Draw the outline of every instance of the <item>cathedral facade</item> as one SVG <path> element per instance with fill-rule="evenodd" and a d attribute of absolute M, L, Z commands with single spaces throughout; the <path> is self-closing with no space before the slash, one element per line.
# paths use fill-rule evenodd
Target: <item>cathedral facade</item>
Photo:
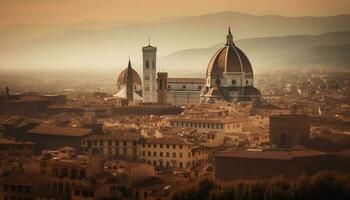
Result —
<path fill-rule="evenodd" d="M 211 103 L 218 100 L 232 102 L 245 101 L 260 100 L 260 91 L 254 87 L 254 83 L 252 66 L 248 58 L 241 49 L 236 46 L 233 41 L 233 37 L 229 27 L 229 30 L 226 39 L 226 44 L 216 52 L 209 62 L 206 73 L 206 80 L 205 85 L 200 96 L 200 102 Z"/>
<path fill-rule="evenodd" d="M 248 58 L 241 49 L 239 49 L 234 43 L 230 28 L 226 38 L 226 44 L 215 53 L 208 64 L 205 78 L 177 78 L 170 77 L 166 79 L 167 91 L 167 102 L 178 105 L 192 103 L 212 103 L 216 101 L 238 102 L 241 101 L 261 101 L 261 96 L 259 90 L 254 87 L 254 79 L 252 66 Z M 137 72 L 130 67 L 129 74 L 132 74 L 132 80 L 133 90 L 135 94 L 133 99 L 148 103 L 158 103 L 157 66 L 156 59 L 157 47 L 151 46 L 150 43 L 142 48 L 143 58 L 143 67 L 142 82 Z M 127 84 L 127 77 L 128 67 L 120 73 L 117 83 L 118 97 L 127 97 L 125 89 Z"/>

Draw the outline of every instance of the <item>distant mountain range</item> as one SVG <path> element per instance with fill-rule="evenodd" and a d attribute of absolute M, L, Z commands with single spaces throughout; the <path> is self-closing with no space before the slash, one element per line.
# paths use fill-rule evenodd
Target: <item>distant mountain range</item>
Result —
<path fill-rule="evenodd" d="M 346 45 L 348 42 L 327 42 L 322 39 L 318 41 L 318 37 L 326 38 L 331 41 L 338 41 L 337 37 L 349 36 L 350 26 L 350 15 L 345 15 L 321 17 L 293 17 L 271 16 L 257 16 L 234 12 L 223 12 L 206 15 L 164 19 L 143 23 L 110 22 L 96 21 L 77 24 L 63 25 L 19 25 L 0 28 L 0 68 L 25 68 L 48 69 L 60 67 L 62 69 L 71 69 L 110 70 L 117 71 L 127 64 L 129 54 L 135 67 L 138 71 L 141 67 L 141 47 L 148 44 L 147 37 L 151 34 L 151 43 L 158 47 L 159 67 L 170 71 L 186 66 L 191 66 L 193 70 L 204 69 L 216 47 L 206 48 L 224 41 L 228 26 L 230 26 L 238 46 L 246 52 L 254 64 L 259 66 L 283 64 L 289 58 L 286 50 L 302 52 L 301 47 L 306 51 L 304 55 L 310 55 L 320 52 L 324 52 L 324 46 L 335 45 Z M 344 50 L 344 46 L 331 47 L 326 50 L 340 51 Z M 293 64 L 311 63 L 311 61 L 301 61 L 302 54 L 298 62 Z M 317 36 L 311 36 L 329 32 L 340 32 Z M 331 64 L 334 57 L 328 59 Z M 301 35 L 292 37 L 287 35 Z M 316 63 L 320 61 L 315 58 Z"/>
<path fill-rule="evenodd" d="M 267 68 L 282 69 L 290 67 L 296 68 L 303 67 L 350 67 L 350 32 L 335 32 L 318 35 L 299 35 L 278 37 L 255 38 L 239 40 L 234 44 L 244 51 L 249 58 L 255 70 L 263 70 Z M 175 52 L 160 59 L 159 62 L 167 65 L 169 69 L 174 68 L 177 70 L 191 69 L 202 70 L 204 72 L 209 61 L 215 52 L 225 44 L 221 43 L 207 48 L 188 49 Z"/>

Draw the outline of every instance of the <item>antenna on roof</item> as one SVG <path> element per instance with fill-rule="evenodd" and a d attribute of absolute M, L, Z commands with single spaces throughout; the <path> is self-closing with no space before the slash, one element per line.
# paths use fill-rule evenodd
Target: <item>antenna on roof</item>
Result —
<path fill-rule="evenodd" d="M 148 46 L 152 46 L 150 44 L 150 35 L 148 35 Z"/>

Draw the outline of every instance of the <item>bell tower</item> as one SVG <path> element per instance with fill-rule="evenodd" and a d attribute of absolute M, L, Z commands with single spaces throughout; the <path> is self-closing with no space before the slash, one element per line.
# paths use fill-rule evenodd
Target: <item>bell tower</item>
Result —
<path fill-rule="evenodd" d="M 157 92 L 156 71 L 156 57 L 157 47 L 155 47 L 151 46 L 150 41 L 150 37 L 148 41 L 149 42 L 148 46 L 146 46 L 142 48 L 143 54 L 143 84 L 142 94 L 143 102 L 157 102 Z"/>

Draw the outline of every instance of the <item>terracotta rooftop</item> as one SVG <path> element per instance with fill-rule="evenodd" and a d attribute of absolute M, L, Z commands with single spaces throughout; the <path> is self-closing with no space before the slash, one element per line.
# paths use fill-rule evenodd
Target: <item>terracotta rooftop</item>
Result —
<path fill-rule="evenodd" d="M 230 123 L 241 122 L 244 120 L 240 117 L 234 118 L 213 118 L 209 119 L 195 118 L 178 118 L 180 117 L 176 118 L 169 119 L 170 122 L 174 121 L 181 122 L 187 122 L 204 123 L 224 123 L 222 124 Z"/>
<path fill-rule="evenodd" d="M 96 135 L 98 134 L 91 135 L 84 139 L 89 140 L 119 140 L 136 141 L 140 139 L 139 134 L 135 132 L 132 132 L 128 133 L 118 133 L 110 134 Z"/>
<path fill-rule="evenodd" d="M 30 95 L 11 95 L 9 99 L 4 99 L 3 102 L 8 103 L 39 103 L 50 102 L 50 100 L 46 98 L 38 96 Z"/>
<path fill-rule="evenodd" d="M 2 138 L 0 138 L 0 145 L 3 144 L 34 144 L 34 143 L 27 141 L 22 141 L 24 142 L 20 141 L 16 141 L 12 139 Z"/>
<path fill-rule="evenodd" d="M 203 78 L 170 78 L 172 77 L 168 78 L 168 83 L 187 83 L 191 82 L 194 83 L 198 83 L 205 84 L 205 80 L 207 79 Z"/>
<path fill-rule="evenodd" d="M 20 174 L 10 174 L 10 175 L 5 177 L 1 182 L 3 183 L 1 184 L 16 185 L 31 185 L 37 182 L 39 182 L 39 180 L 41 180 L 46 176 L 42 174 L 30 174 L 22 173 Z"/>
<path fill-rule="evenodd" d="M 165 144 L 174 145 L 172 144 L 181 145 L 188 145 L 192 144 L 188 142 L 181 138 L 177 137 L 164 137 L 160 138 L 145 138 L 144 142 L 146 143 L 155 144 Z"/>
<path fill-rule="evenodd" d="M 91 134 L 92 130 L 90 129 L 78 128 L 64 127 L 60 127 L 44 125 L 41 124 L 41 125 L 36 126 L 35 128 L 29 131 L 30 134 L 45 135 L 65 136 L 74 137 L 82 137 Z"/>
<path fill-rule="evenodd" d="M 223 152 L 216 154 L 215 157 L 220 157 L 239 158 L 257 159 L 282 160 L 291 160 L 295 158 L 302 157 L 319 156 L 326 155 L 326 153 L 318 151 L 310 151 L 305 150 L 301 151 L 263 151 L 259 152 L 249 151 L 241 151 Z"/>
<path fill-rule="evenodd" d="M 84 168 L 87 164 L 88 161 L 87 160 L 71 159 L 66 159 L 62 160 L 51 160 L 48 165 L 53 166 L 70 167 Z"/>

